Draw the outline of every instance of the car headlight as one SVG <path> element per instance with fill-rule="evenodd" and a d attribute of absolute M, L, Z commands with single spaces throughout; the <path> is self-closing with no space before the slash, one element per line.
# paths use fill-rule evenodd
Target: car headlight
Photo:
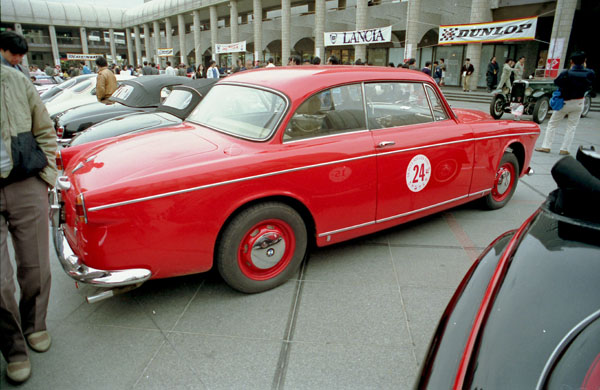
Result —
<path fill-rule="evenodd" d="M 533 89 L 529 87 L 527 89 L 526 87 L 524 94 L 526 95 L 524 96 L 529 96 L 533 93 Z"/>

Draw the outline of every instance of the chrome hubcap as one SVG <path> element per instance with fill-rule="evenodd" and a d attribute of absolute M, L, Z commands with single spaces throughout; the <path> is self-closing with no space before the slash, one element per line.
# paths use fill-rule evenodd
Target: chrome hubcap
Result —
<path fill-rule="evenodd" d="M 497 180 L 496 190 L 499 195 L 503 195 L 508 189 L 510 185 L 511 181 L 511 175 L 509 171 L 505 169 L 499 174 L 498 181 Z"/>
<path fill-rule="evenodd" d="M 251 255 L 252 262 L 256 268 L 263 269 L 268 269 L 274 267 L 284 257 L 286 246 L 285 241 L 281 235 L 275 232 L 268 232 L 259 237 L 252 246 Z"/>

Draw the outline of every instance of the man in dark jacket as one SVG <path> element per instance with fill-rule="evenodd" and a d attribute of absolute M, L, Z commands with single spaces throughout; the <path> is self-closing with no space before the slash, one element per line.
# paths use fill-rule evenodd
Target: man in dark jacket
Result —
<path fill-rule="evenodd" d="M 30 77 L 29 70 L 20 63 L 28 51 L 28 44 L 23 36 L 13 31 L 5 31 L 0 34 L 0 45 L 1 63 L 14 68 L 22 72 L 29 79 Z"/>
<path fill-rule="evenodd" d="M 591 87 L 595 79 L 595 71 L 585 68 L 586 55 L 582 52 L 575 52 L 571 57 L 571 68 L 562 72 L 554 81 L 561 91 L 561 96 L 564 100 L 564 106 L 559 110 L 554 110 L 547 127 L 542 146 L 535 149 L 540 152 L 549 153 L 551 150 L 554 134 L 558 125 L 563 118 L 568 115 L 567 126 L 565 134 L 559 153 L 561 155 L 569 155 L 569 148 L 574 137 L 579 120 L 584 107 L 584 95 Z"/>
<path fill-rule="evenodd" d="M 486 77 L 487 91 L 490 92 L 496 87 L 498 79 L 497 80 L 499 69 L 499 67 L 496 60 L 496 56 L 492 57 L 489 63 L 487 68 Z"/>

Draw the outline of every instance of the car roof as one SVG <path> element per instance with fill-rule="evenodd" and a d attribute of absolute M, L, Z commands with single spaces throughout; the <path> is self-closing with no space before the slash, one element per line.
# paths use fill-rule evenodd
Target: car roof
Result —
<path fill-rule="evenodd" d="M 174 85 L 188 85 L 193 86 L 197 84 L 197 80 L 193 80 L 189 78 L 180 76 L 175 76 L 156 75 L 152 76 L 144 76 L 120 81 L 120 85 L 129 85 L 134 87 L 132 93 L 128 95 L 126 99 L 122 99 L 112 96 L 110 100 L 115 101 L 128 106 L 135 107 L 150 107 L 159 105 L 161 99 L 160 92 L 162 88 Z"/>
<path fill-rule="evenodd" d="M 282 92 L 293 99 L 300 98 L 329 86 L 366 81 L 389 80 L 426 81 L 433 83 L 431 77 L 419 71 L 415 71 L 399 68 L 368 66 L 342 66 L 338 65 L 322 66 L 302 66 L 280 67 L 256 69 L 239 72 L 222 79 L 221 82 L 236 82 L 252 84 L 274 89 Z"/>

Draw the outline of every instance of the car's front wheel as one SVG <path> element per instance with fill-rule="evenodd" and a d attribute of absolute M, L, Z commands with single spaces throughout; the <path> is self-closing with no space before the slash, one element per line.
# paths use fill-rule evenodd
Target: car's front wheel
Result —
<path fill-rule="evenodd" d="M 585 117 L 589 112 L 591 107 L 591 97 L 587 95 L 584 98 L 584 107 L 582 112 L 581 117 Z"/>
<path fill-rule="evenodd" d="M 216 260 L 219 272 L 223 278 L 232 288 L 245 293 L 254 293 L 269 290 L 283 283 L 292 277 L 304 259 L 307 249 L 307 230 L 303 219 L 294 209 L 284 204 L 276 202 L 266 202 L 248 208 L 237 215 L 227 225 L 218 244 Z"/>
<path fill-rule="evenodd" d="M 496 95 L 493 99 L 490 105 L 490 112 L 491 116 L 495 119 L 500 119 L 504 113 L 505 99 L 502 95 Z"/>
<path fill-rule="evenodd" d="M 485 206 L 489 209 L 498 209 L 506 205 L 513 195 L 516 189 L 519 175 L 519 166 L 518 161 L 514 154 L 509 152 L 505 152 L 501 160 L 495 176 L 492 190 L 484 199 Z"/>
<path fill-rule="evenodd" d="M 539 99 L 536 103 L 534 107 L 533 114 L 533 119 L 535 123 L 541 124 L 546 118 L 549 111 L 549 101 L 548 97 L 544 96 Z"/>

